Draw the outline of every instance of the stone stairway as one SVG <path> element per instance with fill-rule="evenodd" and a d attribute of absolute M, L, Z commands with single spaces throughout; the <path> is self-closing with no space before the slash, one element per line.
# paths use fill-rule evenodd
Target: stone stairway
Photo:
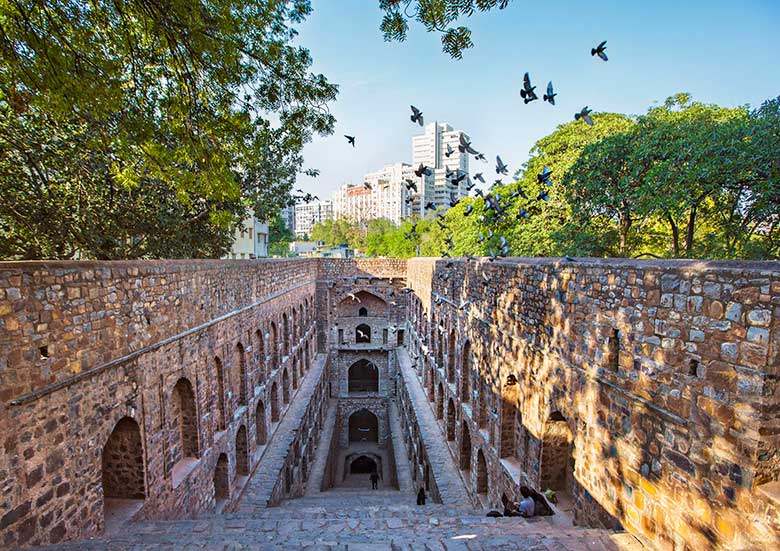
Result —
<path fill-rule="evenodd" d="M 628 534 L 598 530 L 554 527 L 547 518 L 488 518 L 469 509 L 440 504 L 417 506 L 412 503 L 414 496 L 395 490 L 373 490 L 340 488 L 316 495 L 285 501 L 279 507 L 269 508 L 251 515 L 239 512 L 193 520 L 171 521 L 147 521 L 131 525 L 126 533 L 113 536 L 109 539 L 98 539 L 54 546 L 48 549 L 79 550 L 171 550 L 175 549 L 230 550 L 302 550 L 306 549 L 395 551 L 512 549 L 535 551 L 588 551 L 638 550 L 642 546 Z"/>

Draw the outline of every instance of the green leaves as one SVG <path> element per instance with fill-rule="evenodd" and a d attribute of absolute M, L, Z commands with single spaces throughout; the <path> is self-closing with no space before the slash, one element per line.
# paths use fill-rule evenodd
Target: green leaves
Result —
<path fill-rule="evenodd" d="M 4 7 L 0 40 L 0 116 L 0 147 L 28 168 L 21 174 L 9 168 L 15 179 L 1 179 L 2 192 L 18 184 L 20 176 L 31 189 L 74 186 L 77 173 L 99 197 L 98 185 L 127 192 L 153 183 L 157 194 L 167 189 L 165 200 L 181 203 L 171 210 L 187 218 L 190 208 L 209 210 L 195 219 L 218 221 L 222 226 L 214 237 L 219 242 L 226 227 L 243 219 L 249 209 L 267 218 L 285 204 L 296 177 L 303 167 L 302 148 L 316 134 L 331 134 L 335 120 L 326 108 L 338 91 L 321 75 L 310 74 L 311 56 L 307 50 L 289 43 L 296 33 L 292 27 L 312 11 L 309 0 L 191 2 L 187 0 L 173 0 L 162 5 L 141 0 L 102 0 L 86 4 L 77 0 L 20 0 Z M 6 254 L 38 257 L 45 250 L 76 251 L 87 258 L 95 254 L 76 233 L 45 237 L 63 242 Z M 25 204 L 12 214 L 0 208 L 0 226 L 10 240 L 16 242 L 32 222 L 21 215 L 36 211 Z M 128 235 L 124 233 L 107 235 L 104 243 L 151 242 L 147 237 Z M 72 165 L 61 163 L 53 155 L 27 156 L 28 151 L 67 151 Z M 138 246 L 126 254 L 154 255 L 160 250 Z M 58 209 L 50 223 L 55 226 L 67 223 Z M 72 148 L 59 139 L 57 134 L 76 136 Z M 27 134 L 35 128 L 34 139 L 21 142 L 14 136 Z M 169 237 L 179 239 L 182 233 L 171 231 Z M 170 215 L 155 217 L 174 223 Z M 119 245 L 109 254 L 123 254 Z"/>
<path fill-rule="evenodd" d="M 386 41 L 406 41 L 410 20 L 415 20 L 424 26 L 428 32 L 437 32 L 442 34 L 442 50 L 455 59 L 462 59 L 463 52 L 473 46 L 470 29 L 464 26 L 449 27 L 461 17 L 471 17 L 477 10 L 485 12 L 495 8 L 502 9 L 507 7 L 511 0 L 380 0 L 380 9 L 385 11 L 380 28 Z"/>

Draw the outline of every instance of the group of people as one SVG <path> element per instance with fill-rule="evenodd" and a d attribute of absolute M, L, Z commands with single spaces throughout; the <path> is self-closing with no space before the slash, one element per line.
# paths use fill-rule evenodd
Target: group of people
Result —
<path fill-rule="evenodd" d="M 520 486 L 520 493 L 522 497 L 520 502 L 516 502 L 509 501 L 504 495 L 502 498 L 504 509 L 503 514 L 498 511 L 490 511 L 486 516 L 495 517 L 507 517 L 520 516 L 524 517 L 543 516 L 549 516 L 555 514 L 544 495 L 527 486 Z"/>

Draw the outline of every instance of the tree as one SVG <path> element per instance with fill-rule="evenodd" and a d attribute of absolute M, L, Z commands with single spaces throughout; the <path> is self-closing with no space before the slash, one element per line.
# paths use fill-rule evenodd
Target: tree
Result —
<path fill-rule="evenodd" d="M 35 233 L 36 244 L 20 251 L 19 244 L 32 237 L 39 212 L 30 204 L 18 203 L 0 212 L 1 235 L 15 243 L 10 257 L 42 258 L 48 255 L 98 257 L 108 248 L 108 257 L 156 256 L 168 248 L 186 256 L 213 253 L 188 244 L 188 232 L 176 228 L 194 218 L 208 221 L 215 233 L 214 254 L 226 251 L 222 236 L 252 209 L 263 219 L 287 203 L 291 186 L 304 165 L 300 150 L 314 133 L 329 134 L 335 123 L 325 104 L 335 98 L 336 88 L 321 75 L 310 74 L 311 57 L 306 49 L 290 44 L 296 33 L 293 27 L 312 11 L 308 0 L 195 2 L 176 0 L 162 4 L 143 0 L 51 1 L 20 0 L 4 7 L 0 25 L 0 146 L 5 154 L 24 161 L 24 167 L 7 170 L 5 175 L 22 176 L 28 192 L 16 195 L 15 201 L 34 200 L 39 194 L 63 197 L 78 189 L 82 196 L 100 183 L 111 198 L 123 194 L 146 195 L 144 188 L 154 183 L 156 199 L 166 206 L 160 217 L 175 222 L 173 227 L 152 224 L 151 230 L 160 231 L 169 239 L 185 239 L 162 247 L 147 247 L 143 252 L 134 244 L 150 242 L 148 234 L 136 235 L 132 224 L 100 226 L 107 247 L 92 248 L 74 229 L 59 236 L 53 232 Z M 116 202 L 80 201 L 80 219 L 122 216 L 122 211 L 107 212 Z M 64 209 L 51 208 L 47 213 L 51 227 L 73 226 Z M 0 189 L 6 197 L 19 182 L 4 176 Z M 68 152 L 68 161 L 82 166 L 64 166 L 50 151 Z M 74 146 L 63 144 L 71 136 L 77 136 Z M 171 219 L 170 212 L 180 212 L 182 217 Z"/>
<path fill-rule="evenodd" d="M 269 256 L 278 256 L 285 257 L 289 256 L 289 244 L 294 240 L 294 236 L 291 230 L 285 224 L 281 215 L 275 215 L 268 223 L 269 230 L 268 239 L 268 252 Z"/>
<path fill-rule="evenodd" d="M 462 17 L 471 17 L 477 10 L 485 12 L 497 8 L 501 10 L 508 6 L 510 0 L 380 0 L 380 7 L 385 13 L 380 27 L 386 40 L 406 41 L 410 21 L 415 20 L 422 24 L 428 32 L 441 32 L 442 50 L 453 58 L 461 59 L 464 50 L 473 47 L 470 29 L 464 26 L 448 27 Z"/>

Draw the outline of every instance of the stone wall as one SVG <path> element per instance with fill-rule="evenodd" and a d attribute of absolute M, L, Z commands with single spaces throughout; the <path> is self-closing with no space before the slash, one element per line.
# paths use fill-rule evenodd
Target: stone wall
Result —
<path fill-rule="evenodd" d="M 0 270 L 0 431 L 3 447 L 0 459 L 0 546 L 52 543 L 101 533 L 104 525 L 104 480 L 110 494 L 123 493 L 137 495 L 137 465 L 142 465 L 144 499 L 140 516 L 157 519 L 189 517 L 215 508 L 215 470 L 220 457 L 230 479 L 222 498 L 234 499 L 237 478 L 251 469 L 261 448 L 287 404 L 312 357 L 315 343 L 314 298 L 317 265 L 306 261 L 157 261 L 149 262 L 71 262 L 1 263 Z M 112 432 L 122 443 L 127 426 L 136 425 L 142 447 L 124 445 L 120 454 L 111 446 L 103 453 Z M 104 465 L 117 471 L 103 475 Z M 182 412 L 195 412 L 183 420 Z"/>
<path fill-rule="evenodd" d="M 780 517 L 771 481 L 778 481 L 778 373 L 780 369 L 780 267 L 775 263 L 658 261 L 521 259 L 494 262 L 432 259 L 409 260 L 408 283 L 414 290 L 407 305 L 415 327 L 410 348 L 424 371 L 430 399 L 457 403 L 456 426 L 467 428 L 470 446 L 460 445 L 465 428 L 458 428 L 459 449 L 467 449 L 471 492 L 480 492 L 477 450 L 482 450 L 488 467 L 485 505 L 498 506 L 502 495 L 516 499 L 519 484 L 558 486 L 573 497 L 577 523 L 600 526 L 620 525 L 660 547 L 701 549 L 734 548 L 757 542 L 780 546 Z M 455 350 L 456 384 L 449 384 L 447 371 Z"/>

